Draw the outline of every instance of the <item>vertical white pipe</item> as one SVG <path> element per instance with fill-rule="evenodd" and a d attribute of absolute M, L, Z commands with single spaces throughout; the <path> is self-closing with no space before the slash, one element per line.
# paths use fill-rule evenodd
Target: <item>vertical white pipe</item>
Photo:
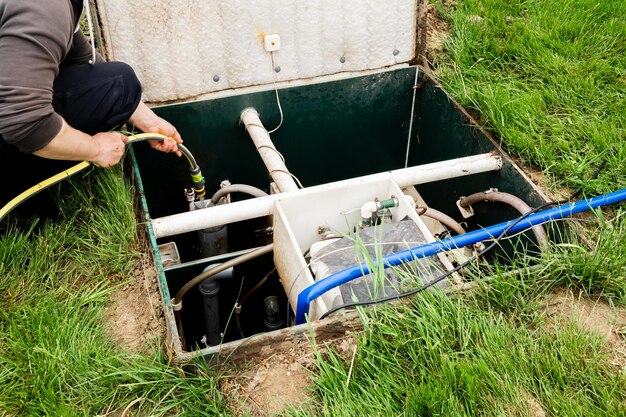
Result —
<path fill-rule="evenodd" d="M 280 191 L 281 192 L 296 191 L 298 187 L 292 176 L 286 166 L 281 156 L 275 148 L 268 132 L 263 125 L 256 110 L 252 108 L 247 108 L 241 114 L 240 119 L 251 137 L 255 145 L 273 180 Z"/>

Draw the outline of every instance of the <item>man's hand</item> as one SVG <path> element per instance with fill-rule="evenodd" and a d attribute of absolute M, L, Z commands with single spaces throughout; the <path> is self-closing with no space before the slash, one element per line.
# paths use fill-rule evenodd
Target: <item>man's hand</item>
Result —
<path fill-rule="evenodd" d="M 99 133 L 93 136 L 97 151 L 96 156 L 89 161 L 98 166 L 105 168 L 109 168 L 117 164 L 124 154 L 125 146 L 129 139 L 121 133 L 109 132 L 107 133 Z"/>
<path fill-rule="evenodd" d="M 178 149 L 177 144 L 183 142 L 180 135 L 174 126 L 165 120 L 159 117 L 149 108 L 144 103 L 140 103 L 137 109 L 130 118 L 130 122 L 145 133 L 155 133 L 167 136 L 173 140 L 157 141 L 148 141 L 153 148 L 166 153 L 174 153 L 178 156 L 183 155 Z"/>
<path fill-rule="evenodd" d="M 125 146 L 128 140 L 123 134 L 110 132 L 108 133 L 99 133 L 93 136 L 77 130 L 73 128 L 64 121 L 62 127 L 59 133 L 44 147 L 34 152 L 34 154 L 44 158 L 62 160 L 88 161 L 100 167 L 109 168 L 118 163 L 124 154 Z"/>

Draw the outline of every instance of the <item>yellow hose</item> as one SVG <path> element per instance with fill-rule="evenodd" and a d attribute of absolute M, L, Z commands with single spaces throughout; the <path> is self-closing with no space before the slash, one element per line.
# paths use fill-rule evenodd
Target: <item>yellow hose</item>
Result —
<path fill-rule="evenodd" d="M 10 201 L 0 209 L 0 222 L 8 214 L 20 204 L 29 198 L 59 182 L 80 172 L 91 166 L 91 163 L 87 161 L 83 161 L 33 186 L 26 190 Z M 174 140 L 164 135 L 149 133 L 143 133 L 134 135 L 128 136 L 128 142 L 131 143 L 135 141 L 154 139 L 158 140 L 160 139 L 165 140 L 169 139 Z M 183 153 L 191 166 L 193 163 L 187 153 L 183 152 Z"/>
<path fill-rule="evenodd" d="M 26 190 L 10 201 L 0 209 L 0 221 L 17 206 L 29 198 L 43 190 L 55 184 L 88 168 L 92 164 L 89 162 L 83 161 L 66 170 L 63 171 L 45 180 Z"/>

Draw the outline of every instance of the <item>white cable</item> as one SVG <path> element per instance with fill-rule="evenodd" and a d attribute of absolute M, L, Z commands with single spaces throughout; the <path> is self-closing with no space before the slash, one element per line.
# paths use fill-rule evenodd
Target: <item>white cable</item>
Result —
<path fill-rule="evenodd" d="M 92 20 L 91 16 L 89 0 L 84 0 L 84 5 L 86 12 L 87 19 L 89 30 L 89 34 L 92 56 L 93 57 L 89 60 L 89 64 L 91 65 L 95 64 L 96 60 L 96 51 L 94 37 Z"/>
<path fill-rule="evenodd" d="M 405 160 L 405 168 L 409 167 L 408 166 L 409 153 L 410 149 L 411 140 L 413 125 L 414 113 L 416 98 L 417 85 L 419 73 L 419 70 L 416 66 L 416 72 L 413 90 L 412 104 L 411 111 L 408 136 Z"/>
<path fill-rule="evenodd" d="M 280 121 L 278 126 L 272 130 L 268 131 L 268 134 L 271 134 L 275 132 L 282 126 L 284 118 L 284 116 L 279 96 L 276 82 L 275 69 L 275 65 L 274 56 L 273 52 L 270 52 L 271 57 L 272 73 L 273 83 L 275 91 L 277 102 L 278 107 L 280 115 Z"/>

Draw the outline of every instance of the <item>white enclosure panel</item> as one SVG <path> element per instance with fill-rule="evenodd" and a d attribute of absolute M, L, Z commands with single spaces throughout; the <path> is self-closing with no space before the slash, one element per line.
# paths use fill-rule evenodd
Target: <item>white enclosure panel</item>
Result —
<path fill-rule="evenodd" d="M 127 62 L 135 69 L 144 86 L 145 99 L 152 103 L 190 99 L 212 92 L 273 82 L 309 78 L 349 71 L 360 71 L 380 68 L 410 61 L 415 55 L 417 0 L 157 0 L 96 0 L 107 59 Z M 278 73 L 272 68 L 271 55 L 263 49 L 263 35 L 276 33 L 281 37 L 281 49 L 273 54 Z"/>

